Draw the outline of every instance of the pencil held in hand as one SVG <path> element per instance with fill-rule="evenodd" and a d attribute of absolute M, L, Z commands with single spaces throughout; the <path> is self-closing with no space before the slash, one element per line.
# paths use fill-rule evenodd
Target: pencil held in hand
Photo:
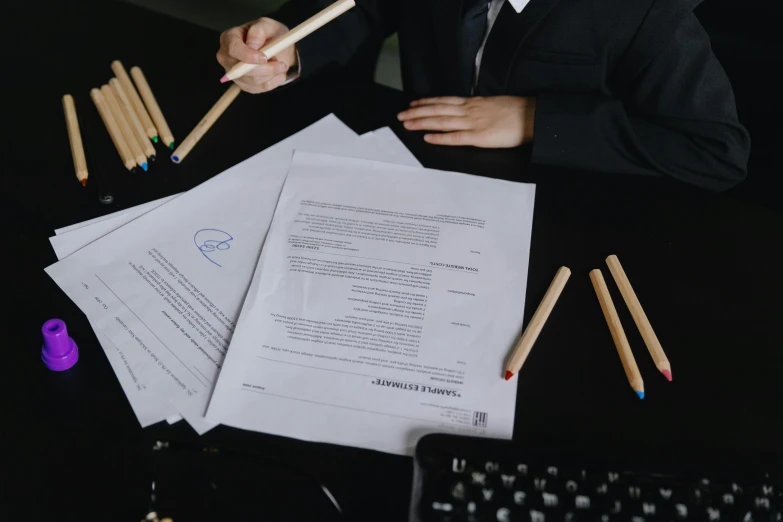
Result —
<path fill-rule="evenodd" d="M 521 369 L 551 312 L 571 274 L 570 268 L 561 267 L 557 272 L 546 293 L 514 349 L 505 367 L 505 380 L 509 380 Z"/>
<path fill-rule="evenodd" d="M 82 186 L 86 186 L 88 178 L 88 172 L 85 154 L 80 129 L 73 98 L 70 94 L 65 94 L 62 100 L 72 155 L 75 173 L 77 178 Z"/>
<path fill-rule="evenodd" d="M 606 258 L 606 262 L 625 302 L 656 366 L 668 381 L 672 381 L 671 365 L 657 337 L 625 272 L 616 255 L 611 255 Z"/>
<path fill-rule="evenodd" d="M 602 274 L 600 270 L 597 269 L 590 272 L 590 277 L 592 282 L 602 310 L 619 355 L 620 359 L 628 380 L 632 388 L 640 399 L 644 399 L 644 384 L 634 357 Z"/>
<path fill-rule="evenodd" d="M 272 40 L 259 50 L 268 59 L 274 57 L 285 49 L 297 43 L 297 42 L 328 23 L 355 6 L 355 0 L 339 0 L 279 37 Z M 223 83 L 240 78 L 258 65 L 244 62 L 238 62 L 219 80 Z"/>

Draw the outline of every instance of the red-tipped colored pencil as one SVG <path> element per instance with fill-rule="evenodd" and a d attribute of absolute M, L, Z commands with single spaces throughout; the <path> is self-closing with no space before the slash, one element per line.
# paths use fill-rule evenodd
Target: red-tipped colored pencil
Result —
<path fill-rule="evenodd" d="M 566 267 L 561 267 L 556 274 L 545 295 L 515 347 L 505 366 L 505 373 L 504 377 L 506 381 L 510 380 L 515 374 L 519 372 L 530 352 L 564 287 L 571 273 L 570 269 Z"/>

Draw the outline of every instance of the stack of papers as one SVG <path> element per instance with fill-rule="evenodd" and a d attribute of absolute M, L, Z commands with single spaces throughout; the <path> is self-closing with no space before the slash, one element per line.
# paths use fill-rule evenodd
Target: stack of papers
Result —
<path fill-rule="evenodd" d="M 535 186 L 424 169 L 387 127 L 359 137 L 333 114 L 189 191 L 56 231 L 51 242 L 60 261 L 45 270 L 86 314 L 141 425 L 184 419 L 200 434 L 220 423 L 260 432 L 406 454 L 425 433 L 448 432 L 505 438 L 512 436 L 516 387 L 502 379 L 503 362 L 522 328 Z"/>

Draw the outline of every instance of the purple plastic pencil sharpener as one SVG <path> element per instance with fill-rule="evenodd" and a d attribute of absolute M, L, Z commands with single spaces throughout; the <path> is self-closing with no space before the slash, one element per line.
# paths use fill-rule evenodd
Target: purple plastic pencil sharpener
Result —
<path fill-rule="evenodd" d="M 44 343 L 42 349 L 42 359 L 47 368 L 54 371 L 63 371 L 68 369 L 75 365 L 78 360 L 78 348 L 75 342 L 69 336 L 65 323 L 59 319 L 49 319 L 42 327 L 42 331 Z"/>

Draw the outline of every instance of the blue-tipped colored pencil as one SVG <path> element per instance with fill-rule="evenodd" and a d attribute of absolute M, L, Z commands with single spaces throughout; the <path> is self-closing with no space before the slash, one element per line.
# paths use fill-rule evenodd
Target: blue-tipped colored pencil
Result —
<path fill-rule="evenodd" d="M 624 370 L 630 385 L 640 399 L 644 399 L 644 384 L 637 365 L 616 310 L 613 303 L 604 279 L 600 270 L 597 269 L 590 272 L 590 277 L 592 282 L 602 310 L 619 355 Z"/>

